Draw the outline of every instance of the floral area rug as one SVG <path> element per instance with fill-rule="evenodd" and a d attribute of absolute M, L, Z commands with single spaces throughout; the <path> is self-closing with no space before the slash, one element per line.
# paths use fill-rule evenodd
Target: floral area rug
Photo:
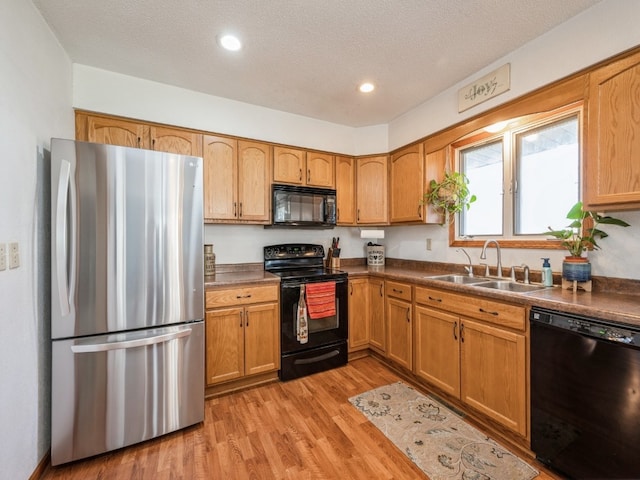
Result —
<path fill-rule="evenodd" d="M 399 381 L 361 394 L 348 399 L 358 409 L 423 471 L 432 480 L 456 479 L 467 480 L 530 480 L 537 476 L 539 472 L 465 422 L 456 414 L 433 399 L 420 393 Z"/>

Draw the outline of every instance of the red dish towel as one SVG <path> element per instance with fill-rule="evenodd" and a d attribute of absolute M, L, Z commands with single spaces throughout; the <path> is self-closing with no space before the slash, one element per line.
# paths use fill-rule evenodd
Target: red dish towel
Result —
<path fill-rule="evenodd" d="M 335 304 L 335 290 L 336 286 L 335 282 L 322 282 L 320 283 L 310 283 L 306 285 L 306 295 L 307 311 L 310 319 L 320 319 L 336 315 Z"/>

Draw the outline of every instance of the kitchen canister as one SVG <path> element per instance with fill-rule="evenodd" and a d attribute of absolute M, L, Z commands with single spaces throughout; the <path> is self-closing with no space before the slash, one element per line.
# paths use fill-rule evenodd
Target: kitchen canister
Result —
<path fill-rule="evenodd" d="M 213 251 L 213 244 L 204 244 L 204 276 L 210 276 L 215 274 L 215 254 Z"/>
<path fill-rule="evenodd" d="M 380 245 L 369 245 L 365 248 L 367 248 L 367 262 L 368 266 L 384 266 L 385 260 L 384 246 Z"/>

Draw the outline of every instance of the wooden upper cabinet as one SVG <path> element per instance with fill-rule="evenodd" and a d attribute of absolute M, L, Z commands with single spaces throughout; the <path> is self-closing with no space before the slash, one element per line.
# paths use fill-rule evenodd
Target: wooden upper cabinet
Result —
<path fill-rule="evenodd" d="M 97 143 L 140 148 L 149 148 L 149 126 L 139 123 L 120 119 L 79 114 L 76 117 L 76 127 L 77 137 L 85 137 L 76 139 Z M 86 122 L 86 127 L 77 124 L 82 121 Z"/>
<path fill-rule="evenodd" d="M 387 178 L 387 156 L 359 157 L 356 164 L 356 222 L 359 224 L 386 224 L 388 220 L 388 204 L 387 199 L 388 195 Z"/>
<path fill-rule="evenodd" d="M 421 203 L 425 187 L 423 144 L 421 143 L 406 147 L 392 155 L 390 162 L 390 223 L 421 222 L 424 217 L 424 207 Z"/>
<path fill-rule="evenodd" d="M 334 177 L 335 167 L 334 156 L 326 153 L 308 152 L 306 154 L 306 185 L 310 186 L 328 188 L 335 188 L 335 183 Z"/>
<path fill-rule="evenodd" d="M 204 165 L 203 172 L 204 208 L 204 220 L 236 220 L 238 212 L 237 185 L 237 154 L 238 144 L 237 140 L 224 137 L 205 135 L 203 141 L 203 157 Z"/>
<path fill-rule="evenodd" d="M 76 139 L 92 142 L 129 147 L 151 149 L 156 151 L 196 156 L 202 156 L 202 135 L 188 130 L 170 127 L 158 126 L 117 118 L 90 115 L 83 112 L 76 112 Z"/>
<path fill-rule="evenodd" d="M 164 152 L 202 157 L 202 147 L 203 137 L 201 134 L 192 132 L 191 131 L 159 126 L 149 126 L 150 140 L 150 148 L 157 151 Z"/>
<path fill-rule="evenodd" d="M 354 225 L 356 214 L 355 187 L 356 183 L 355 166 L 355 159 L 351 157 L 336 156 L 335 162 L 336 164 L 336 185 L 337 221 L 338 225 Z"/>
<path fill-rule="evenodd" d="M 271 176 L 271 146 L 262 143 L 240 140 L 238 144 L 238 153 L 237 184 L 238 192 L 237 196 L 239 204 L 238 219 L 260 223 L 268 223 L 270 219 L 271 194 L 270 189 L 271 184 L 269 180 Z"/>
<path fill-rule="evenodd" d="M 583 194 L 586 208 L 606 207 L 625 209 L 640 207 L 640 127 L 640 52 L 593 71 L 590 75 L 587 109 L 588 113 L 587 130 L 587 148 L 584 159 L 584 176 L 585 182 Z"/>
<path fill-rule="evenodd" d="M 273 146 L 273 178 L 275 183 L 283 183 L 303 185 L 306 179 L 305 168 L 306 152 L 303 150 Z"/>
<path fill-rule="evenodd" d="M 205 196 L 204 216 L 206 221 L 245 221 L 255 223 L 268 223 L 270 219 L 270 173 L 271 157 L 269 145 L 260 143 L 206 135 L 204 139 L 204 188 Z"/>
<path fill-rule="evenodd" d="M 275 183 L 282 183 L 327 188 L 335 188 L 335 165 L 333 155 L 315 152 L 308 152 L 304 150 L 274 146 L 273 151 L 273 177 Z"/>
<path fill-rule="evenodd" d="M 445 170 L 449 153 L 449 146 L 435 151 L 425 154 L 425 169 L 424 192 L 427 192 L 429 188 L 428 184 L 432 180 L 441 181 L 444 177 Z M 430 205 L 423 205 L 423 219 L 424 223 L 433 224 L 440 224 L 444 222 L 444 215 L 436 211 L 434 207 Z"/>

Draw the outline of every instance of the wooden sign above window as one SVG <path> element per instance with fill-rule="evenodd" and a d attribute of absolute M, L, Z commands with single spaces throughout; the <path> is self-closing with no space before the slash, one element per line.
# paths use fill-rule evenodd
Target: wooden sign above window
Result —
<path fill-rule="evenodd" d="M 508 63 L 468 85 L 459 90 L 458 95 L 458 101 L 459 105 L 458 109 L 459 113 L 507 91 L 510 89 L 510 64 Z"/>

